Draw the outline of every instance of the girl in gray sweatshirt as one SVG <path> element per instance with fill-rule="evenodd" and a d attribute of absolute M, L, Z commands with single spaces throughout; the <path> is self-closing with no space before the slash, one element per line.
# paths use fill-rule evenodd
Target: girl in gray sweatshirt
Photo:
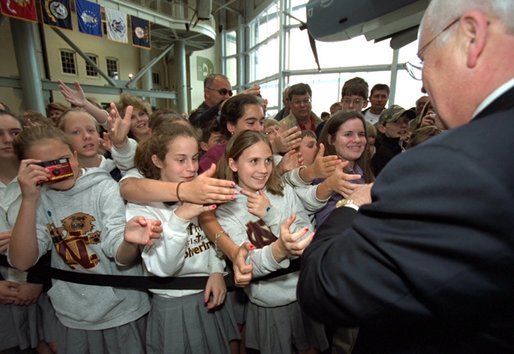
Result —
<path fill-rule="evenodd" d="M 291 186 L 283 183 L 274 168 L 272 149 L 267 137 L 262 132 L 244 131 L 232 137 L 227 146 L 224 158 L 218 167 L 220 177 L 224 172 L 226 178 L 235 182 L 240 187 L 240 195 L 233 201 L 219 206 L 216 213 L 220 223 L 224 230 L 238 246 L 249 241 L 254 247 L 247 260 L 253 265 L 254 278 L 262 277 L 278 270 L 289 268 L 291 259 L 297 258 L 312 239 L 313 229 L 302 205 Z M 264 353 L 290 353 L 312 349 L 325 350 L 328 346 L 322 326 L 307 318 L 301 311 L 296 301 L 296 286 L 298 278 L 298 270 L 292 270 L 286 274 L 262 280 L 255 280 L 245 289 L 250 301 L 247 312 L 246 325 L 246 346 Z M 281 228 L 289 227 L 292 233 L 290 238 L 280 238 Z"/>
<path fill-rule="evenodd" d="M 42 126 L 28 129 L 17 136 L 14 142 L 14 148 L 21 162 L 18 177 L 22 193 L 22 202 L 12 233 L 9 250 L 9 260 L 12 265 L 22 270 L 29 268 L 46 252 L 52 250 L 51 267 L 69 273 L 113 275 L 142 275 L 141 265 L 132 265 L 138 254 L 138 246 L 124 241 L 124 235 L 135 237 L 156 237 L 162 230 L 159 221 L 136 217 L 126 222 L 123 201 L 120 196 L 117 184 L 106 171 L 95 168 L 85 170 L 79 168 L 77 157 L 63 133 L 55 128 Z M 54 280 L 48 294 L 63 328 L 57 340 L 59 353 L 87 353 L 91 352 L 128 353 L 140 353 L 144 351 L 144 339 L 145 315 L 149 310 L 150 306 L 146 293 L 142 291 L 104 286 L 84 285 L 79 283 L 60 280 Z"/>

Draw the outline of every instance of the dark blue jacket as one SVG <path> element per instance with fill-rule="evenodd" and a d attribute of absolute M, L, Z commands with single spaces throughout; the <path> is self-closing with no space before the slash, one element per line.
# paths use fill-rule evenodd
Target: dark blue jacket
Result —
<path fill-rule="evenodd" d="M 514 353 L 514 88 L 496 100 L 468 124 L 440 135 L 394 158 L 379 175 L 372 190 L 372 204 L 361 207 L 358 213 L 349 208 L 336 209 L 319 229 L 313 242 L 304 253 L 298 286 L 299 305 L 313 318 L 340 326 L 360 328 L 354 353 Z"/>

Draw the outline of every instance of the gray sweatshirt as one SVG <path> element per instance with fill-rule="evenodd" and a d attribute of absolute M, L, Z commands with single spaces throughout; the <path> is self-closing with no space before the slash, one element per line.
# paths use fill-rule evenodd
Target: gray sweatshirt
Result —
<path fill-rule="evenodd" d="M 291 233 L 307 227 L 312 231 L 312 226 L 303 206 L 291 186 L 284 184 L 284 196 L 273 195 L 266 188 L 265 192 L 271 203 L 271 209 L 262 219 L 248 212 L 247 205 L 247 197 L 240 193 L 234 201 L 220 205 L 216 212 L 220 224 L 234 242 L 239 245 L 249 240 L 256 248 L 248 257 L 248 261 L 252 263 L 255 277 L 265 275 L 277 270 L 289 267 L 290 263 L 289 258 L 277 263 L 272 255 L 271 244 L 279 237 L 281 224 L 291 215 L 296 214 L 296 219 L 290 228 Z M 286 305 L 296 301 L 296 286 L 298 278 L 298 272 L 294 272 L 264 281 L 253 282 L 245 290 L 251 302 L 261 307 L 273 307 Z"/>
<path fill-rule="evenodd" d="M 171 276 L 208 276 L 214 273 L 224 273 L 225 262 L 217 256 L 212 244 L 198 225 L 196 217 L 191 220 L 182 219 L 175 214 L 178 204 L 168 207 L 162 202 L 153 202 L 146 205 L 134 203 L 128 203 L 126 213 L 128 219 L 134 216 L 139 215 L 152 219 L 156 219 L 162 221 L 163 232 L 161 238 L 157 239 L 152 246 L 146 246 L 141 255 L 147 271 L 151 274 L 162 277 Z M 180 297 L 197 293 L 204 290 L 193 290 L 185 289 L 181 290 L 149 289 L 154 293 L 164 297 Z"/>
<path fill-rule="evenodd" d="M 82 273 L 124 275 L 143 275 L 141 264 L 130 267 L 120 266 L 115 263 L 114 258 L 118 248 L 123 240 L 126 222 L 124 203 L 120 195 L 118 185 L 105 170 L 97 168 L 83 170 L 83 175 L 78 178 L 74 187 L 66 191 L 59 191 L 45 188 L 42 193 L 37 212 L 37 237 L 40 257 L 49 250 L 52 250 L 51 265 L 55 268 Z M 67 327 L 88 330 L 97 330 L 115 327 L 134 321 L 149 311 L 150 306 L 147 294 L 143 291 L 123 289 L 106 286 L 93 286 L 55 280 L 48 293 L 60 321 Z"/>

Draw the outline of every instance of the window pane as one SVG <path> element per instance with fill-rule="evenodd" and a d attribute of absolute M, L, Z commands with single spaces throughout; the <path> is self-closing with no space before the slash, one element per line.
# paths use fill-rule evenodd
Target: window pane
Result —
<path fill-rule="evenodd" d="M 315 41 L 321 68 L 332 68 L 348 66 L 354 66 L 384 64 L 391 64 L 393 53 L 388 41 L 384 41 L 377 43 L 367 41 L 363 35 L 349 40 L 336 42 L 325 42 Z M 310 69 L 315 68 L 315 61 L 310 45 L 307 31 L 302 31 L 297 28 L 290 29 L 288 45 L 290 53 L 289 58 L 289 67 L 294 70 L 299 69 Z"/>
<path fill-rule="evenodd" d="M 424 95 L 421 91 L 422 82 L 414 79 L 410 76 L 406 70 L 399 70 L 398 72 L 397 81 L 395 103 L 405 108 L 409 108 L 415 106 L 415 101 L 420 97 Z"/>
<path fill-rule="evenodd" d="M 226 59 L 226 76 L 231 79 L 232 86 L 233 85 L 237 83 L 237 59 L 235 58 L 230 58 Z"/>
<path fill-rule="evenodd" d="M 250 39 L 250 47 L 252 47 L 273 35 L 277 33 L 279 29 L 279 16 L 278 7 L 276 4 L 272 4 L 265 12 L 254 21 L 250 23 L 249 27 Z"/>
<path fill-rule="evenodd" d="M 106 64 L 107 68 L 108 76 L 117 80 L 118 78 L 119 80 L 119 75 L 118 60 L 113 58 L 107 58 L 106 60 Z"/>
<path fill-rule="evenodd" d="M 152 72 L 152 83 L 156 85 L 160 85 L 160 74 L 157 72 Z"/>
<path fill-rule="evenodd" d="M 225 56 L 228 56 L 237 54 L 237 35 L 236 31 L 226 32 L 226 51 Z"/>
<path fill-rule="evenodd" d="M 306 0 L 291 0 L 291 8 L 293 10 L 289 12 L 295 17 L 304 22 L 307 22 L 306 11 L 305 5 L 306 5 L 308 1 Z M 299 24 L 297 20 L 291 18 L 290 20 L 290 24 Z"/>
<path fill-rule="evenodd" d="M 279 63 L 279 41 L 277 37 L 271 41 L 265 44 L 260 46 L 254 51 L 250 52 L 250 81 L 258 80 L 278 73 Z"/>
<path fill-rule="evenodd" d="M 60 55 L 61 53 L 61 63 L 62 71 L 63 73 L 72 74 L 77 74 L 75 58 L 75 53 L 70 51 L 61 50 Z"/>
<path fill-rule="evenodd" d="M 269 82 L 263 83 L 260 84 L 262 97 L 268 100 L 268 106 L 271 107 L 277 107 L 278 105 L 278 98 L 277 94 L 278 86 L 278 80 L 274 80 Z"/>
<path fill-rule="evenodd" d="M 86 76 L 94 77 L 98 77 L 98 73 L 95 67 L 87 62 L 86 63 Z M 89 59 L 90 59 L 96 64 L 98 63 L 97 59 L 98 57 L 94 55 L 90 55 L 88 54 Z"/>
<path fill-rule="evenodd" d="M 417 58 L 418 41 L 416 39 L 415 41 L 403 47 L 399 50 L 399 63 L 404 63 L 412 60 Z"/>

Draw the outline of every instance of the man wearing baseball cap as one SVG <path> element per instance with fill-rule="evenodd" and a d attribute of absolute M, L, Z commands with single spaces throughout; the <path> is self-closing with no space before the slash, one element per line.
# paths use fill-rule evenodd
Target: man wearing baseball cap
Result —
<path fill-rule="evenodd" d="M 397 105 L 393 105 L 381 113 L 377 126 L 379 133 L 376 140 L 376 152 L 371 161 L 374 174 L 377 176 L 383 168 L 392 158 L 400 153 L 404 150 L 402 143 L 408 136 L 409 130 L 409 120 L 415 118 L 416 114 L 413 110 L 407 110 Z"/>

